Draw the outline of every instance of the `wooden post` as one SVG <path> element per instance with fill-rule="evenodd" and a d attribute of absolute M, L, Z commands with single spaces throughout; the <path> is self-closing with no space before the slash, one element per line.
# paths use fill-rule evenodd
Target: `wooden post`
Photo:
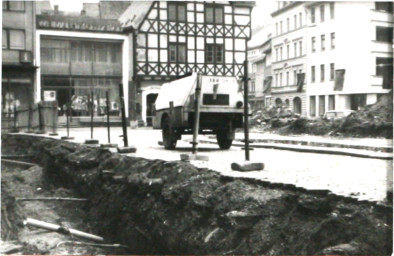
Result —
<path fill-rule="evenodd" d="M 32 104 L 29 103 L 28 112 L 28 130 L 25 132 L 30 133 L 34 132 L 33 131 L 32 126 L 33 113 L 33 109 Z"/>
<path fill-rule="evenodd" d="M 244 124 L 245 152 L 245 158 L 248 162 L 250 160 L 249 149 L 249 138 L 248 119 L 248 62 L 246 59 L 244 62 L 244 75 L 243 79 L 244 85 Z"/>
<path fill-rule="evenodd" d="M 197 150 L 197 146 L 198 142 L 197 143 L 199 128 L 200 108 L 200 104 L 201 84 L 201 75 L 202 74 L 198 73 L 197 77 L 195 93 L 194 115 L 193 130 L 193 136 L 192 149 L 192 153 L 195 154 Z"/>
<path fill-rule="evenodd" d="M 14 122 L 12 132 L 15 133 L 19 132 L 18 128 L 17 127 L 17 111 L 16 102 L 14 102 L 13 108 L 14 112 L 13 110 L 14 113 L 13 118 L 13 124 Z"/>
<path fill-rule="evenodd" d="M 122 119 L 123 137 L 124 143 L 124 147 L 128 147 L 128 143 L 127 130 L 126 124 L 125 107 L 124 99 L 123 84 L 121 83 L 119 83 L 119 87 L 120 103 Z"/>
<path fill-rule="evenodd" d="M 109 114 L 110 110 L 109 105 L 110 104 L 109 99 L 109 93 L 110 92 L 106 91 L 106 105 L 107 121 L 107 127 L 108 139 L 108 143 L 110 143 L 110 119 Z"/>
<path fill-rule="evenodd" d="M 93 125 L 94 109 L 94 94 L 92 90 L 90 98 L 88 94 L 88 102 L 90 102 L 90 112 L 91 118 L 90 122 L 91 130 L 91 139 L 93 139 Z"/>
<path fill-rule="evenodd" d="M 43 122 L 42 104 L 42 103 L 43 102 L 39 102 L 38 105 L 38 113 L 39 127 L 39 131 L 36 132 L 36 134 L 44 134 L 45 132 L 45 130 Z"/>

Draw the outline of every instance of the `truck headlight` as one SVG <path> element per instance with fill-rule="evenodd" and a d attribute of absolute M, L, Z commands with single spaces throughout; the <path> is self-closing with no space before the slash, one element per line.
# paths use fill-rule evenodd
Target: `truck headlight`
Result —
<path fill-rule="evenodd" d="M 238 108 L 242 108 L 243 104 L 243 102 L 242 101 L 238 101 L 236 104 L 237 109 Z"/>

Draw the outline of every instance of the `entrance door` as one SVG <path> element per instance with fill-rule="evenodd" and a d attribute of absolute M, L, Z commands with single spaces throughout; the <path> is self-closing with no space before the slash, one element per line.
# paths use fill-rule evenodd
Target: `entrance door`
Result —
<path fill-rule="evenodd" d="M 159 94 L 153 93 L 146 95 L 146 116 L 147 126 L 152 126 L 153 105 L 155 102 L 158 95 Z"/>
<path fill-rule="evenodd" d="M 297 114 L 301 114 L 302 105 L 301 100 L 299 97 L 295 97 L 293 100 L 293 108 L 294 108 L 293 112 Z"/>

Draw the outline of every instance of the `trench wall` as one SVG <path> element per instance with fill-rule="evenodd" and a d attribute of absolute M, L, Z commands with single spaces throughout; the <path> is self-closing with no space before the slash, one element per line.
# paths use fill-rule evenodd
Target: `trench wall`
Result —
<path fill-rule="evenodd" d="M 86 224 L 92 232 L 103 236 L 107 241 L 126 245 L 130 248 L 127 254 L 306 254 L 392 254 L 392 207 L 337 196 L 324 191 L 308 191 L 288 185 L 222 176 L 216 172 L 200 170 L 189 164 L 179 161 L 169 162 L 125 156 L 105 150 L 51 139 L 26 135 L 3 135 L 2 140 L 2 155 L 17 154 L 31 155 L 32 159 L 44 167 L 46 176 L 55 185 L 75 189 L 81 196 L 90 199 L 86 206 Z"/>

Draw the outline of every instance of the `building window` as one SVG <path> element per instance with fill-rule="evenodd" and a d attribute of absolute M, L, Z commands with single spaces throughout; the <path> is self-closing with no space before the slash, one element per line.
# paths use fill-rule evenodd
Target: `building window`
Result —
<path fill-rule="evenodd" d="M 378 10 L 387 12 L 392 13 L 393 11 L 393 3 L 391 2 L 375 2 L 375 9 Z"/>
<path fill-rule="evenodd" d="M 9 48 L 11 49 L 24 50 L 25 48 L 25 31 L 23 30 L 9 30 Z"/>
<path fill-rule="evenodd" d="M 279 35 L 278 30 L 278 23 L 274 24 L 276 25 L 276 35 Z"/>
<path fill-rule="evenodd" d="M 295 69 L 293 72 L 293 77 L 294 75 L 293 79 L 294 83 L 292 84 L 296 85 L 297 83 L 297 72 Z"/>
<path fill-rule="evenodd" d="M 287 59 L 291 58 L 290 57 L 290 45 L 287 45 Z"/>
<path fill-rule="evenodd" d="M 330 2 L 329 7 L 330 5 L 330 18 L 333 19 L 334 19 L 335 15 L 335 2 Z"/>
<path fill-rule="evenodd" d="M 286 85 L 289 85 L 289 72 L 286 72 Z"/>
<path fill-rule="evenodd" d="M 21 11 L 21 12 L 25 11 L 25 1 L 3 1 L 3 10 L 14 11 Z"/>
<path fill-rule="evenodd" d="M 311 10 L 311 23 L 315 23 L 315 7 L 312 7 Z"/>
<path fill-rule="evenodd" d="M 300 11 L 299 16 L 299 26 L 302 27 L 302 14 Z"/>
<path fill-rule="evenodd" d="M 302 41 L 300 41 L 299 44 L 299 53 L 301 57 L 302 55 Z"/>
<path fill-rule="evenodd" d="M 283 47 L 280 47 L 280 60 L 283 60 Z"/>
<path fill-rule="evenodd" d="M 280 86 L 282 86 L 282 71 L 280 74 Z"/>
<path fill-rule="evenodd" d="M 223 53 L 223 45 L 219 44 L 207 44 L 206 58 L 206 63 L 222 63 L 224 62 Z"/>
<path fill-rule="evenodd" d="M 185 3 L 177 2 L 169 2 L 168 5 L 168 17 L 169 21 L 173 21 L 184 22 L 186 21 L 186 5 Z"/>
<path fill-rule="evenodd" d="M 281 20 L 280 23 L 280 34 L 284 33 L 283 32 L 283 28 L 282 30 L 283 27 L 282 24 L 283 26 L 283 22 Z"/>
<path fill-rule="evenodd" d="M 297 42 L 294 42 L 294 57 L 298 56 L 297 55 Z"/>
<path fill-rule="evenodd" d="M 297 27 L 297 15 L 294 15 L 294 29 L 298 28 Z"/>
<path fill-rule="evenodd" d="M 323 82 L 324 82 L 325 78 L 325 68 L 323 63 L 321 66 L 320 64 L 320 81 Z"/>
<path fill-rule="evenodd" d="M 312 46 L 311 49 L 312 47 L 312 52 L 315 52 L 316 50 L 316 45 L 315 47 L 316 43 L 316 39 L 317 38 L 313 37 L 311 38 L 312 42 L 312 44 L 311 42 Z"/>
<path fill-rule="evenodd" d="M 311 66 L 311 82 L 314 83 L 315 81 L 315 66 Z"/>
<path fill-rule="evenodd" d="M 8 35 L 7 30 L 3 29 L 2 32 L 2 47 L 3 49 L 7 49 L 8 47 Z"/>
<path fill-rule="evenodd" d="M 376 57 L 376 75 L 379 76 L 383 76 L 384 74 L 384 70 L 391 69 L 392 71 L 393 67 L 393 58 Z"/>
<path fill-rule="evenodd" d="M 224 22 L 223 17 L 224 19 L 223 12 L 223 7 L 215 5 L 207 5 L 205 8 L 205 19 L 207 23 L 214 24 L 223 24 Z"/>
<path fill-rule="evenodd" d="M 331 33 L 331 49 L 335 49 L 335 33 L 333 33 L 335 32 Z"/>
<path fill-rule="evenodd" d="M 287 31 L 290 31 L 290 18 L 287 18 Z"/>
<path fill-rule="evenodd" d="M 278 56 L 278 48 L 275 49 L 276 55 L 276 61 L 279 61 Z"/>
<path fill-rule="evenodd" d="M 335 76 L 335 70 L 334 63 L 331 63 L 330 66 L 330 80 L 334 80 Z"/>
<path fill-rule="evenodd" d="M 321 51 L 325 51 L 325 35 L 321 35 Z"/>
<path fill-rule="evenodd" d="M 328 110 L 335 110 L 335 95 L 329 95 L 329 101 Z"/>
<path fill-rule="evenodd" d="M 377 26 L 376 29 L 376 41 L 383 42 L 387 42 L 392 43 L 393 37 L 393 28 L 391 27 L 385 27 Z"/>
<path fill-rule="evenodd" d="M 175 63 L 173 62 L 184 63 L 186 62 L 186 44 L 182 43 L 177 43 L 179 44 L 174 43 L 170 43 L 169 46 L 169 61 Z M 208 47 L 207 49 L 207 53 L 209 51 Z"/>
<path fill-rule="evenodd" d="M 314 117 L 316 114 L 316 96 L 310 96 L 310 116 Z"/>
<path fill-rule="evenodd" d="M 324 22 L 325 20 L 325 7 L 326 6 L 322 5 L 320 7 L 320 18 L 321 22 Z"/>
<path fill-rule="evenodd" d="M 276 73 L 275 76 L 275 86 L 278 87 L 278 73 Z"/>

